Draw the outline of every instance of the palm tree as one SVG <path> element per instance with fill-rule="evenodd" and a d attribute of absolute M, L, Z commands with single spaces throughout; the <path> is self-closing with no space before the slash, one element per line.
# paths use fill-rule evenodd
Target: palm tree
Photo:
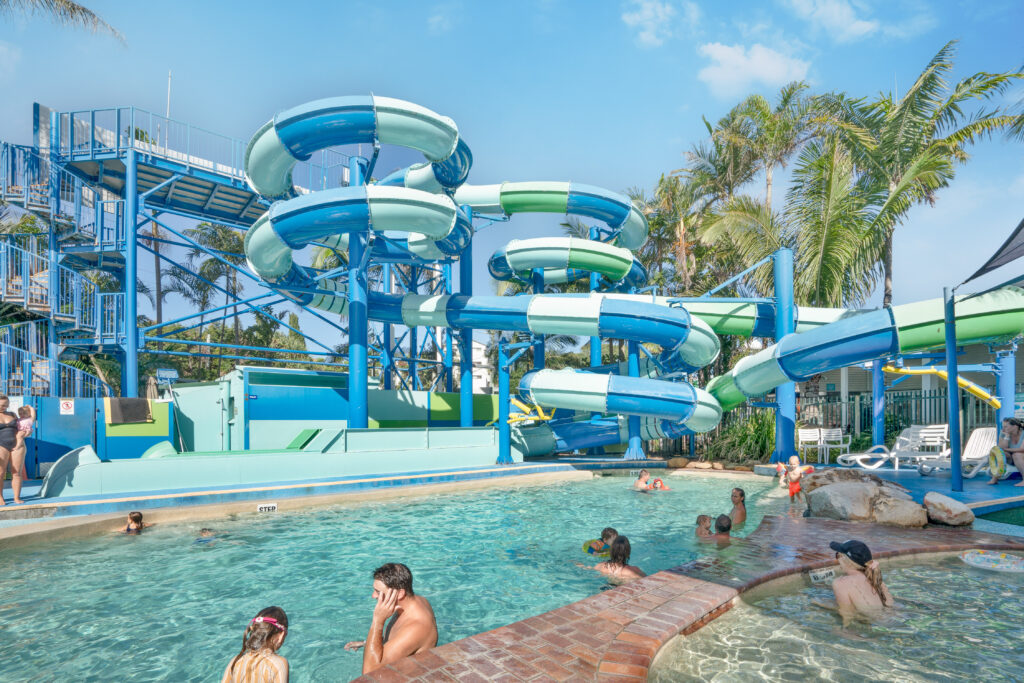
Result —
<path fill-rule="evenodd" d="M 77 3 L 66 0 L 0 0 L 0 13 L 11 14 L 18 12 L 25 14 L 34 14 L 41 13 L 51 15 L 54 20 L 61 24 L 82 27 L 94 32 L 103 31 L 108 33 L 124 44 L 124 38 L 122 34 L 89 9 Z"/>
<path fill-rule="evenodd" d="M 706 219 L 699 231 L 700 238 L 706 245 L 731 247 L 739 256 L 744 266 L 748 267 L 770 256 L 781 247 L 793 247 L 793 231 L 785 212 L 775 212 L 766 204 L 754 198 L 740 195 L 732 198 Z M 773 290 L 773 272 L 771 264 L 767 263 L 752 273 L 753 284 L 759 294 L 766 295 Z"/>
<path fill-rule="evenodd" d="M 237 267 L 244 263 L 244 235 L 237 230 L 218 224 L 204 222 L 186 230 L 186 234 L 203 248 L 192 247 L 188 253 L 189 263 L 198 274 L 207 280 L 215 283 L 219 280 L 223 280 L 222 288 L 225 293 L 225 305 L 229 304 L 232 298 L 237 300 L 242 288 L 238 280 L 238 271 L 224 262 Z M 232 313 L 235 344 L 240 344 L 240 328 L 237 305 Z M 226 317 L 222 324 L 222 331 L 226 330 L 227 322 Z M 216 254 L 219 258 L 214 257 L 211 253 Z"/>
<path fill-rule="evenodd" d="M 204 311 L 210 307 L 213 292 L 213 288 L 201 279 L 180 268 L 174 268 L 169 273 L 170 281 L 166 292 L 178 294 L 200 312 L 200 323 L 197 329 L 196 338 L 201 342 L 203 338 Z M 208 357 L 205 363 L 208 368 L 212 364 Z M 200 346 L 199 352 L 204 353 L 204 347 Z"/>
<path fill-rule="evenodd" d="M 821 123 L 837 132 L 851 151 L 854 165 L 878 187 L 878 202 L 870 229 L 871 240 L 878 246 L 877 262 L 881 263 L 884 285 L 883 306 L 892 305 L 893 233 L 913 206 L 920 203 L 934 203 L 937 190 L 948 185 L 955 175 L 956 164 L 966 162 L 969 157 L 965 149 L 978 139 L 1002 130 L 1011 130 L 1016 118 L 999 110 L 964 113 L 964 106 L 975 100 L 990 99 L 999 95 L 1024 74 L 1010 72 L 997 74 L 982 72 L 966 77 L 949 88 L 946 79 L 954 67 L 955 41 L 950 41 L 936 54 L 904 95 L 884 94 L 873 100 L 851 99 L 841 94 L 825 95 L 818 101 L 822 109 Z"/>
<path fill-rule="evenodd" d="M 811 135 L 811 104 L 813 100 L 802 95 L 808 87 L 802 80 L 787 84 L 782 88 L 773 107 L 766 98 L 758 94 L 750 95 L 736 109 L 739 119 L 738 124 L 721 129 L 716 133 L 729 138 L 731 143 L 749 151 L 765 174 L 765 203 L 772 207 L 773 185 L 773 174 L 776 166 L 784 168 L 789 158 Z"/>

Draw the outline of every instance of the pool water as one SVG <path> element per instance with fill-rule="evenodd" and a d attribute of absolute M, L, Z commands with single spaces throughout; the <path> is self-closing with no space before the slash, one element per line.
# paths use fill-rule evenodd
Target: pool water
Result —
<path fill-rule="evenodd" d="M 0 665 L 1 680 L 216 680 L 239 647 L 246 623 L 260 608 L 274 604 L 284 607 L 292 624 L 281 654 L 289 659 L 296 681 L 338 681 L 360 675 L 361 653 L 344 652 L 344 642 L 364 639 L 374 603 L 370 596 L 372 570 L 386 561 L 402 561 L 414 571 L 414 589 L 433 603 L 442 644 L 550 610 L 600 591 L 606 584 L 603 575 L 576 567 L 573 562 L 594 563 L 580 548 L 609 524 L 630 537 L 633 549 L 632 563 L 651 573 L 713 551 L 693 539 L 696 515 L 729 512 L 731 487 L 743 486 L 747 492 L 749 518 L 739 537 L 755 529 L 762 516 L 789 509 L 788 499 L 768 480 L 688 476 L 666 478 L 674 490 L 650 495 L 632 491 L 630 478 L 620 477 L 429 495 L 410 494 L 405 500 L 320 507 L 297 512 L 242 515 L 215 523 L 156 525 L 139 536 L 110 535 L 43 544 L 3 553 L 0 563 L 0 639 L 6 652 Z M 197 544 L 200 525 L 216 528 L 217 540 Z"/>
<path fill-rule="evenodd" d="M 830 584 L 817 584 L 796 592 L 755 599 L 751 605 L 742 604 L 689 637 L 673 639 L 658 656 L 648 680 L 663 683 L 685 680 L 728 681 L 768 680 L 777 681 L 831 680 L 836 681 L 1021 681 L 1024 663 L 1019 634 L 1024 618 L 1024 575 L 973 569 L 954 556 L 929 563 L 883 569 L 884 579 L 897 601 L 897 610 L 875 623 L 855 621 L 844 627 L 836 612 L 811 604 L 833 599 Z"/>

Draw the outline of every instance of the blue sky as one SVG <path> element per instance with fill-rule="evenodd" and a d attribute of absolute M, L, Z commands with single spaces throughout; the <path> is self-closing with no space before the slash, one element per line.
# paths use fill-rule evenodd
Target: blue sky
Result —
<path fill-rule="evenodd" d="M 472 183 L 508 180 L 572 180 L 619 190 L 632 186 L 651 188 L 661 174 L 683 166 L 685 149 L 705 136 L 701 116 L 716 120 L 748 92 L 772 95 L 788 80 L 807 79 L 814 91 L 843 90 L 858 96 L 905 88 L 946 40 L 960 39 L 957 78 L 979 70 L 1004 71 L 1024 65 L 1023 4 L 1017 1 L 880 2 L 873 0 L 768 0 L 745 2 L 524 0 L 506 3 L 459 1 L 294 3 L 290 10 L 281 2 L 202 2 L 187 0 L 162 5 L 86 0 L 86 4 L 125 34 L 126 46 L 107 36 L 54 26 L 47 19 L 2 17 L 0 35 L 0 139 L 28 142 L 33 100 L 64 110 L 131 104 L 163 113 L 168 69 L 173 71 L 171 117 L 245 140 L 277 111 L 317 97 L 370 92 L 411 100 L 454 118 L 474 152 Z M 976 146 L 971 161 L 933 207 L 916 208 L 896 235 L 895 303 L 941 296 L 942 285 L 961 281 L 992 253 L 1024 215 L 1024 145 L 997 140 Z M 559 218 L 524 216 L 480 234 L 475 252 L 478 294 L 490 289 L 484 265 L 489 254 L 508 238 L 556 234 Z M 408 158 L 394 153 L 381 159 L 381 171 Z M 994 282 L 1017 273 L 998 273 L 985 282 Z"/>

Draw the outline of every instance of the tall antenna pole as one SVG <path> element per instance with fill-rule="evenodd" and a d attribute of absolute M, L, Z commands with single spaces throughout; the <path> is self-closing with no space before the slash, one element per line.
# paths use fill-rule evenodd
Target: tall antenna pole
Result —
<path fill-rule="evenodd" d="M 166 116 L 169 120 L 170 110 L 171 84 L 172 77 L 171 76 L 171 71 L 169 68 L 168 75 L 167 88 L 166 111 Z"/>

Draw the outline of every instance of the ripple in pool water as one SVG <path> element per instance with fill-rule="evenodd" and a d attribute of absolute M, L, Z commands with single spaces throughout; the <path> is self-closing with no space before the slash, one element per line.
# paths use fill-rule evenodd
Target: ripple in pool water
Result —
<path fill-rule="evenodd" d="M 713 551 L 693 540 L 695 516 L 728 512 L 730 488 L 739 485 L 747 489 L 750 518 L 739 536 L 754 530 L 763 515 L 788 509 L 788 500 L 767 481 L 733 477 L 671 477 L 672 491 L 646 495 L 629 490 L 631 480 L 621 477 L 424 496 L 412 492 L 401 501 L 332 506 L 272 515 L 244 515 L 214 523 L 155 526 L 136 538 L 114 535 L 43 544 L 2 554 L 0 565 L 0 638 L 4 644 L 0 680 L 200 681 L 218 679 L 227 661 L 238 651 L 246 622 L 262 607 L 277 603 L 287 611 L 292 626 L 281 654 L 289 659 L 296 681 L 339 681 L 359 675 L 362 655 L 341 650 L 346 641 L 363 639 L 371 617 L 370 573 L 385 561 L 401 561 L 413 569 L 415 590 L 431 600 L 438 618 L 441 642 L 449 642 L 567 604 L 597 592 L 606 584 L 599 574 L 574 567 L 574 561 L 593 562 L 579 548 L 609 524 L 631 538 L 634 563 L 650 573 Z M 218 539 L 208 543 L 195 543 L 200 526 L 214 526 Z"/>
<path fill-rule="evenodd" d="M 968 567 L 956 556 L 938 561 L 884 570 L 884 579 L 898 602 L 895 611 L 876 622 L 853 622 L 845 627 L 835 612 L 812 604 L 833 598 L 829 584 L 815 585 L 796 592 L 760 598 L 736 608 L 689 637 L 674 639 L 660 654 L 648 679 L 657 683 L 673 683 L 686 680 L 719 681 L 936 681 L 1021 681 L 1024 677 L 1024 661 L 1019 636 L 1024 619 L 1024 575 L 1000 573 Z"/>

